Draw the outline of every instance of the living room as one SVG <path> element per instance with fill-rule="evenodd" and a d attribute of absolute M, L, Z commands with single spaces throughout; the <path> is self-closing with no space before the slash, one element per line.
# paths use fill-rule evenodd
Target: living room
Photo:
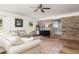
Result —
<path fill-rule="evenodd" d="M 79 46 L 77 42 L 78 42 L 78 27 L 79 23 L 78 19 L 79 15 L 79 7 L 78 9 L 79 5 L 77 4 L 62 4 L 64 5 L 60 4 L 17 4 L 19 5 L 15 4 L 1 4 L 0 7 L 0 16 L 1 20 L 0 23 L 1 27 L 0 32 L 0 53 L 7 54 L 67 54 L 65 53 L 70 54 L 71 52 L 71 54 L 75 53 L 78 54 L 79 52 L 78 48 Z M 70 44 L 72 45 L 69 45 Z"/>

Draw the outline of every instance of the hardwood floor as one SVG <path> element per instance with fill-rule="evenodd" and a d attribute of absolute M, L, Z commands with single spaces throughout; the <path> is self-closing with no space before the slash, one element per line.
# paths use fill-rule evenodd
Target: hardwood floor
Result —
<path fill-rule="evenodd" d="M 0 54 L 5 54 L 6 52 L 4 48 L 0 47 Z"/>
<path fill-rule="evenodd" d="M 66 54 L 79 54 L 79 41 L 76 40 L 66 39 L 61 38 L 60 41 L 62 45 L 63 43 L 63 48 L 59 51 Z"/>
<path fill-rule="evenodd" d="M 59 39 L 57 38 L 44 37 L 39 38 L 42 40 L 41 49 L 41 53 L 44 54 L 60 54 L 60 52 L 59 52 L 62 47 L 62 44 L 59 43 Z"/>

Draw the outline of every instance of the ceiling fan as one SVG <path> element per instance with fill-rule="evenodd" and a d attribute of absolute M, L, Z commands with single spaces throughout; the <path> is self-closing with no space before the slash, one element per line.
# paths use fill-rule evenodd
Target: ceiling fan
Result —
<path fill-rule="evenodd" d="M 50 10 L 52 8 L 47 8 L 43 7 L 43 4 L 41 4 L 37 7 L 32 7 L 37 9 L 32 12 L 35 12 L 39 10 L 44 13 L 45 11 L 43 10 Z"/>

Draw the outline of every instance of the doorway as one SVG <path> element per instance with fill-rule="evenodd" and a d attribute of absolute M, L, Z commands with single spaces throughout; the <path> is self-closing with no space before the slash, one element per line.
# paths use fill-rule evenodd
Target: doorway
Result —
<path fill-rule="evenodd" d="M 61 35 L 61 19 L 54 19 L 54 24 L 53 22 L 54 26 L 54 35 Z"/>

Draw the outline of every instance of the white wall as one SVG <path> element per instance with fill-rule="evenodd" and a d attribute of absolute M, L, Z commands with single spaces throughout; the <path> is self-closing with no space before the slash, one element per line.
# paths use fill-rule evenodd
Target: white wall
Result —
<path fill-rule="evenodd" d="M 10 30 L 20 30 L 18 29 L 22 30 L 21 29 L 27 30 L 28 28 L 27 29 L 28 21 L 26 17 L 24 18 L 17 17 L 11 16 L 6 16 L 5 18 L 4 16 L 3 22 L 3 26 L 4 32 L 8 33 Z M 15 18 L 18 18 L 23 19 L 23 27 L 15 27 Z M 26 23 L 25 24 L 25 22 L 26 22 Z"/>
<path fill-rule="evenodd" d="M 47 20 L 54 19 L 58 19 L 64 17 L 71 16 L 75 16 L 79 15 L 79 12 L 75 12 L 71 13 L 68 13 L 60 15 L 54 15 L 56 16 L 52 15 L 51 16 L 39 19 L 38 18 L 38 22 L 40 20 Z"/>
<path fill-rule="evenodd" d="M 28 31 L 26 32 L 29 33 L 29 21 L 32 21 L 34 23 L 33 30 L 35 29 L 36 21 L 37 23 L 36 19 L 35 19 L 28 17 L 20 15 L 9 13 L 0 11 L 0 16 L 3 16 L 3 32 L 8 33 L 11 31 L 9 30 L 22 30 L 20 29 Z M 23 27 L 15 27 L 15 18 L 23 19 Z"/>
<path fill-rule="evenodd" d="M 72 12 L 74 13 L 69 13 L 60 15 L 54 16 L 54 19 L 56 19 L 64 17 L 75 16 L 79 16 L 79 12 Z"/>

